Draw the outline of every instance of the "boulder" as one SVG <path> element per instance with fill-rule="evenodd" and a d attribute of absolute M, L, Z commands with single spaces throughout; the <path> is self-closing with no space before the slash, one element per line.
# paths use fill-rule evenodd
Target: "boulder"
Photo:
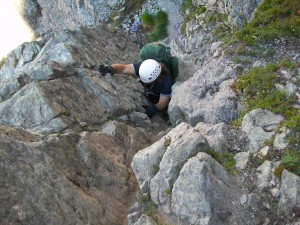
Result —
<path fill-rule="evenodd" d="M 175 180 L 183 164 L 189 158 L 195 155 L 200 151 L 206 151 L 208 148 L 207 140 L 203 138 L 201 134 L 195 130 L 189 125 L 185 123 L 179 125 L 158 141 L 152 145 L 138 152 L 134 157 L 131 165 L 139 183 L 142 193 L 150 193 L 150 187 L 151 189 L 151 194 L 156 203 L 161 202 L 160 197 L 165 195 L 164 191 L 170 188 L 171 185 Z"/>
<path fill-rule="evenodd" d="M 175 83 L 173 87 L 172 98 L 169 105 L 168 111 L 172 124 L 177 124 L 182 121 L 186 121 L 193 126 L 200 122 L 204 122 L 214 124 L 232 121 L 237 115 L 237 105 L 235 99 L 236 95 L 231 88 L 231 86 L 235 80 L 231 79 L 235 76 L 236 72 L 235 66 L 221 56 L 222 57 L 213 58 L 204 66 L 190 78 L 187 81 Z"/>
<path fill-rule="evenodd" d="M 279 215 L 283 215 L 290 219 L 293 219 L 300 216 L 299 212 L 300 208 L 300 177 L 286 170 L 283 170 L 281 177 L 281 188 L 280 193 L 281 191 L 280 199 L 278 207 L 278 213 Z"/>
<path fill-rule="evenodd" d="M 199 225 L 210 224 L 234 224 L 232 220 L 230 223 L 230 218 L 236 209 L 235 210 L 231 200 L 234 199 L 235 193 L 234 186 L 230 178 L 222 166 L 208 155 L 204 153 L 198 153 L 196 156 L 188 160 L 181 170 L 179 175 L 173 187 L 171 195 L 171 211 L 178 219 L 180 224 L 195 224 Z"/>
<path fill-rule="evenodd" d="M 215 151 L 221 154 L 223 154 L 228 146 L 228 134 L 229 130 L 227 125 L 224 123 L 220 123 L 215 125 L 203 123 L 202 121 L 195 126 L 195 129 L 201 133 L 207 140 L 210 146 Z"/>
<path fill-rule="evenodd" d="M 250 152 L 241 152 L 237 154 L 236 155 L 234 158 L 236 163 L 235 166 L 235 167 L 242 170 L 243 169 L 247 166 L 248 163 L 250 158 Z"/>
<path fill-rule="evenodd" d="M 168 192 L 172 190 L 172 187 L 178 176 L 180 171 L 187 160 L 195 155 L 200 152 L 206 152 L 209 148 L 207 141 L 203 136 L 188 124 L 182 123 L 170 132 L 165 137 L 165 141 L 170 140 L 170 145 L 168 145 L 166 150 L 159 164 L 159 170 L 151 180 L 150 185 L 151 199 L 157 204 L 165 204 L 168 202 L 169 198 Z"/>
<path fill-rule="evenodd" d="M 256 171 L 257 171 L 257 184 L 258 188 L 262 189 L 267 188 L 271 189 L 272 188 L 278 184 L 278 180 L 273 173 L 274 169 L 280 165 L 280 162 L 274 162 L 267 160 L 264 163 L 258 167 Z"/>
<path fill-rule="evenodd" d="M 264 146 L 266 140 L 271 141 L 273 138 L 275 134 L 275 129 L 280 122 L 284 120 L 284 119 L 281 115 L 277 115 L 267 110 L 259 109 L 255 109 L 244 116 L 242 123 L 242 129 L 246 134 L 248 138 L 249 142 L 249 148 L 250 152 L 254 153 Z"/>

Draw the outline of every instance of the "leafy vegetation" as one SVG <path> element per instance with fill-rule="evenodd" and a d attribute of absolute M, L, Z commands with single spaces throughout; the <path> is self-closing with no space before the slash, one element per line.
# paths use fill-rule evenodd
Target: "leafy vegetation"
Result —
<path fill-rule="evenodd" d="M 228 38 L 231 32 L 231 28 L 227 25 L 224 23 L 218 23 L 218 24 L 214 31 L 213 30 L 213 35 L 217 37 L 222 40 Z"/>
<path fill-rule="evenodd" d="M 63 109 L 62 115 L 66 117 L 70 117 L 71 115 L 71 114 L 70 110 L 66 109 L 64 111 Z"/>
<path fill-rule="evenodd" d="M 184 12 L 184 11 L 193 7 L 194 7 L 193 2 L 192 4 L 192 0 L 183 0 L 180 6 L 180 12 Z"/>
<path fill-rule="evenodd" d="M 208 23 L 217 22 L 225 22 L 225 20 L 226 20 L 228 16 L 226 14 L 218 13 L 217 11 L 213 11 L 206 17 L 205 21 Z"/>
<path fill-rule="evenodd" d="M 282 164 L 284 168 L 300 176 L 300 154 L 298 150 L 294 149 L 295 150 L 291 150 L 283 154 L 282 159 Z"/>
<path fill-rule="evenodd" d="M 213 150 L 207 150 L 209 151 L 205 152 L 217 161 L 222 165 L 223 165 L 226 170 L 230 173 L 233 173 L 234 171 L 235 162 L 234 157 L 235 155 L 233 153 L 227 152 L 225 154 L 221 154 Z"/>
<path fill-rule="evenodd" d="M 151 30 L 153 29 L 155 25 L 154 16 L 148 12 L 146 10 L 145 12 L 141 14 L 141 20 L 145 28 L 147 28 Z"/>
<path fill-rule="evenodd" d="M 264 0 L 256 10 L 254 18 L 245 26 L 239 30 L 231 31 L 231 29 L 225 22 L 227 19 L 227 15 L 219 13 L 216 11 L 210 11 L 204 19 L 206 23 L 216 23 L 218 24 L 213 34 L 226 41 L 230 44 L 237 41 L 241 41 L 251 46 L 257 46 L 258 43 L 267 43 L 279 37 L 286 36 L 300 38 L 300 12 L 299 14 L 300 5 L 299 0 Z M 181 5 L 180 11 L 184 18 L 181 29 L 182 36 L 184 35 L 186 30 L 186 26 L 189 21 L 196 19 L 196 15 L 206 12 L 206 7 L 197 7 L 193 5 L 192 0 L 184 0 Z"/>
<path fill-rule="evenodd" d="M 276 82 L 279 82 L 280 78 L 275 72 L 278 70 L 279 66 L 274 64 L 271 64 L 266 67 L 261 67 L 255 68 L 250 71 L 244 75 L 238 78 L 235 84 L 235 89 L 242 93 L 244 113 L 241 116 L 250 111 L 256 108 L 260 108 L 267 109 L 275 113 L 281 114 L 287 117 L 290 115 L 295 115 L 296 111 L 292 106 L 293 101 L 294 101 L 292 97 L 288 97 L 285 92 L 278 90 L 275 85 Z"/>
<path fill-rule="evenodd" d="M 156 41 L 161 40 L 167 37 L 168 36 L 167 27 L 169 22 L 168 21 L 168 16 L 166 12 L 162 11 L 158 11 L 157 13 L 153 15 L 146 12 L 142 13 L 141 17 L 141 21 L 145 28 L 149 30 L 152 33 L 149 35 L 149 39 L 152 41 Z"/>
<path fill-rule="evenodd" d="M 284 153 L 281 160 L 281 165 L 280 165 L 274 169 L 273 174 L 278 178 L 280 178 L 283 170 L 285 169 L 294 173 L 299 176 L 300 176 L 300 154 L 298 150 L 294 149 L 295 150 L 291 150 Z"/>
<path fill-rule="evenodd" d="M 171 195 L 173 187 L 173 184 L 171 184 L 169 189 L 167 189 L 163 192 L 167 195 Z"/>
<path fill-rule="evenodd" d="M 229 173 L 233 173 L 234 171 L 235 162 L 234 158 L 235 154 L 228 152 L 223 155 L 223 159 L 222 161 L 224 165 L 224 167 Z"/>
<path fill-rule="evenodd" d="M 276 177 L 279 179 L 280 179 L 282 172 L 285 168 L 283 165 L 280 165 L 274 169 L 273 173 L 275 176 Z"/>
<path fill-rule="evenodd" d="M 139 195 L 139 197 L 138 202 L 139 202 L 143 205 L 145 210 L 145 214 L 152 217 L 153 216 L 155 215 L 157 207 L 156 205 L 151 199 L 149 195 Z"/>
<path fill-rule="evenodd" d="M 261 155 L 263 154 L 252 154 L 250 157 L 250 161 L 254 168 L 256 168 L 263 164 L 264 162 L 267 158 L 268 157 Z"/>
<path fill-rule="evenodd" d="M 283 36 L 287 36 L 300 37 L 300 16 L 297 12 L 300 6 L 299 0 L 265 0 L 258 8 L 256 12 L 253 20 L 247 24 L 244 28 L 234 33 L 237 39 L 242 41 L 249 45 L 256 45 L 257 41 L 267 42 L 275 38 Z"/>
<path fill-rule="evenodd" d="M 150 217 L 155 221 L 157 225 L 163 225 L 160 221 L 159 213 L 157 213 L 157 206 L 151 199 L 149 195 L 139 195 L 139 200 L 138 198 L 139 203 L 143 205 L 144 210 L 144 214 Z M 164 192 L 167 194 L 168 194 L 168 191 Z M 168 225 L 166 224 L 164 223 L 164 225 Z"/>
<path fill-rule="evenodd" d="M 276 73 L 279 68 L 283 67 L 292 71 L 294 70 L 297 65 L 289 61 L 285 60 L 277 64 L 269 64 L 268 66 L 264 67 L 255 68 L 251 70 L 244 75 L 239 77 L 233 87 L 241 94 L 243 110 L 238 121 L 240 122 L 244 115 L 254 109 L 260 108 L 269 110 L 274 113 L 283 115 L 285 119 L 281 126 L 286 126 L 292 131 L 289 135 L 289 151 L 281 155 L 282 166 L 277 168 L 275 172 L 277 177 L 283 169 L 287 169 L 296 174 L 300 174 L 300 162 L 299 151 L 295 150 L 300 143 L 299 137 L 300 131 L 300 115 L 298 109 L 294 108 L 293 106 L 296 100 L 293 96 L 289 96 L 284 92 L 277 89 L 275 85 L 276 83 L 280 83 L 281 79 L 280 75 Z"/>

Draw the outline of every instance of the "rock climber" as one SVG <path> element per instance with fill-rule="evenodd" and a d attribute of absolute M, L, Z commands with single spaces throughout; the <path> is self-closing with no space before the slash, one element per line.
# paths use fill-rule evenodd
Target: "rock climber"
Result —
<path fill-rule="evenodd" d="M 143 105 L 146 113 L 150 119 L 158 112 L 162 112 L 165 117 L 167 115 L 166 111 L 171 98 L 172 85 L 174 84 L 174 80 L 171 74 L 169 69 L 164 64 L 152 59 L 147 59 L 141 63 L 131 64 L 120 64 L 104 65 L 100 65 L 99 72 L 103 75 L 109 73 L 112 75 L 117 74 L 121 74 L 138 75 L 145 90 L 145 94 L 150 103 L 147 105 Z"/>

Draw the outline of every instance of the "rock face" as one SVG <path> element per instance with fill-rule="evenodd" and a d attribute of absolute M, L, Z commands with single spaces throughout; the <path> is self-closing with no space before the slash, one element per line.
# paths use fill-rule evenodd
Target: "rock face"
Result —
<path fill-rule="evenodd" d="M 263 1 L 259 0 L 227 0 L 223 1 L 215 0 L 192 0 L 193 4 L 198 7 L 200 6 L 204 6 L 209 9 L 217 8 L 219 12 L 220 11 L 227 14 L 228 15 L 228 19 L 232 25 L 237 27 L 241 27 L 253 17 L 253 14 L 258 5 Z"/>
<path fill-rule="evenodd" d="M 161 208 L 166 215 L 163 215 L 176 224 L 232 224 L 232 214 L 239 210 L 228 199 L 234 199 L 238 196 L 233 183 L 230 177 L 221 165 L 205 153 L 209 148 L 206 138 L 199 133 L 200 132 L 185 123 L 181 123 L 160 140 L 149 147 L 138 152 L 134 157 L 132 163 L 132 167 L 139 183 L 142 194 L 151 196 L 151 200 Z"/>
<path fill-rule="evenodd" d="M 60 30 L 68 28 L 69 29 L 74 29 L 79 27 L 83 25 L 88 26 L 95 25 L 101 22 L 108 20 L 111 13 L 112 9 L 116 10 L 120 10 L 124 6 L 125 0 L 103 1 L 91 1 L 93 0 L 85 1 L 80 0 L 72 1 L 65 1 L 61 0 L 57 1 L 29 0 L 23 0 L 24 7 L 25 9 L 23 13 L 25 17 L 34 27 L 36 32 L 40 34 L 46 33 L 50 31 Z"/>
<path fill-rule="evenodd" d="M 131 159 L 136 152 L 149 144 L 149 138 L 144 129 L 130 126 L 130 119 L 125 123 L 110 120 L 134 111 L 138 111 L 142 100 L 142 88 L 135 78 L 119 75 L 102 77 L 97 70 L 99 63 L 108 64 L 115 60 L 121 63 L 134 62 L 139 49 L 120 33 L 110 31 L 108 27 L 99 26 L 98 28 L 81 30 L 54 34 L 49 40 L 26 43 L 9 54 L 0 72 L 1 99 L 0 106 L 1 117 L 0 140 L 1 152 L 0 168 L 1 174 L 0 191 L 1 195 L 0 214 L 0 224 L 22 223 L 29 224 L 124 224 L 137 187 L 135 178 L 130 167 Z M 141 110 L 139 118 L 144 118 Z"/>
<path fill-rule="evenodd" d="M 1 126 L 1 188 L 0 223 L 5 224 L 15 223 L 38 224 L 46 223 L 53 224 L 122 224 L 127 212 L 127 205 L 136 186 L 135 181 L 127 165 L 131 158 L 127 158 L 129 150 L 118 144 L 111 136 L 98 132 L 69 133 L 61 135 L 56 134 L 47 136 L 35 135 L 21 131 L 13 130 Z"/>
<path fill-rule="evenodd" d="M 136 8 L 137 3 L 129 0 L 120 0 L 106 1 L 102 0 L 98 1 L 88 0 L 89 1 L 77 0 L 73 1 L 69 0 L 57 0 L 59 1 L 52 0 L 48 1 L 42 0 L 21 0 L 20 4 L 24 6 L 23 13 L 24 18 L 26 19 L 36 33 L 40 35 L 55 31 L 69 29 L 73 30 L 83 26 L 87 27 L 96 25 L 100 23 L 112 21 L 121 17 L 120 14 L 124 14 L 125 18 L 129 16 L 128 11 L 130 7 L 137 12 L 141 9 Z M 170 26 L 167 32 L 173 37 L 177 37 L 179 34 L 180 23 L 182 22 L 182 17 L 178 13 L 181 2 L 177 0 L 167 0 L 162 2 L 155 0 L 145 1 L 141 7 L 143 11 L 147 11 L 153 13 L 155 13 L 160 10 L 166 11 L 169 15 Z"/>
<path fill-rule="evenodd" d="M 44 46 L 42 43 L 26 44 L 11 52 L 6 62 L 0 70 L 0 87 L 4 90 L 1 94 L 2 103 L 0 105 L 1 123 L 9 126 L 22 128 L 45 133 L 55 133 L 70 129 L 82 130 L 84 124 L 84 129 L 93 129 L 98 127 L 110 117 L 117 117 L 139 109 L 142 93 L 142 89 L 135 79 L 128 76 L 101 77 L 97 70 L 99 63 L 110 64 L 114 61 L 122 63 L 132 63 L 137 59 L 138 48 L 131 43 L 121 34 L 113 33 L 116 31 L 104 32 L 104 26 L 97 29 L 84 29 L 80 31 L 55 34 Z M 127 55 L 127 51 L 133 54 Z"/>
<path fill-rule="evenodd" d="M 173 92 L 172 99 L 169 106 L 169 113 L 171 122 L 175 124 L 181 121 L 185 121 L 194 126 L 199 122 L 204 122 L 214 124 L 232 121 L 237 115 L 237 107 L 235 99 L 236 95 L 231 88 L 234 81 L 233 79 L 236 74 L 237 70 L 232 62 L 227 61 L 225 57 L 217 57 L 212 58 L 199 70 L 190 78 L 186 81 L 181 83 L 176 83 L 173 88 Z M 216 52 L 220 52 L 219 48 Z"/>

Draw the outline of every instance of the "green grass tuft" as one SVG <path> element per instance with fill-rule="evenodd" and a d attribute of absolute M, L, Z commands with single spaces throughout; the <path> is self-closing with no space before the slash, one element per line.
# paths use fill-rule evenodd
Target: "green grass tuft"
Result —
<path fill-rule="evenodd" d="M 205 152 L 217 161 L 222 165 L 224 166 L 224 167 L 229 173 L 233 173 L 234 171 L 235 162 L 234 158 L 235 154 L 227 152 L 228 153 L 222 154 L 221 154 L 211 149 Z"/>
<path fill-rule="evenodd" d="M 194 7 L 193 2 L 192 4 L 192 0 L 183 0 L 180 6 L 180 12 L 184 12 L 186 10 Z"/>
<path fill-rule="evenodd" d="M 299 0 L 266 0 L 258 7 L 253 20 L 252 20 L 242 29 L 236 32 L 235 33 L 236 38 L 244 42 L 249 45 L 254 46 L 256 45 L 258 41 L 267 43 L 275 38 L 285 36 L 300 37 L 300 17 L 297 13 L 297 10 L 299 10 L 300 6 Z"/>
<path fill-rule="evenodd" d="M 280 79 L 275 72 L 278 68 L 278 65 L 270 64 L 269 66 L 256 68 L 250 71 L 238 79 L 235 85 L 237 89 L 243 96 L 243 101 L 244 111 L 248 112 L 256 108 L 260 108 L 267 109 L 275 113 L 278 113 L 286 116 L 287 113 L 291 113 L 293 110 L 292 106 L 293 98 L 289 97 L 283 92 L 279 90 L 275 87 L 275 83 Z"/>
<path fill-rule="evenodd" d="M 228 16 L 228 15 L 220 13 L 216 11 L 212 11 L 209 16 L 207 16 L 205 20 L 207 23 L 220 22 L 225 22 Z"/>
<path fill-rule="evenodd" d="M 282 164 L 284 168 L 291 172 L 292 172 L 297 175 L 300 176 L 300 154 L 298 150 L 294 149 L 295 150 L 291 150 L 285 153 L 284 154 L 282 157 Z"/>

